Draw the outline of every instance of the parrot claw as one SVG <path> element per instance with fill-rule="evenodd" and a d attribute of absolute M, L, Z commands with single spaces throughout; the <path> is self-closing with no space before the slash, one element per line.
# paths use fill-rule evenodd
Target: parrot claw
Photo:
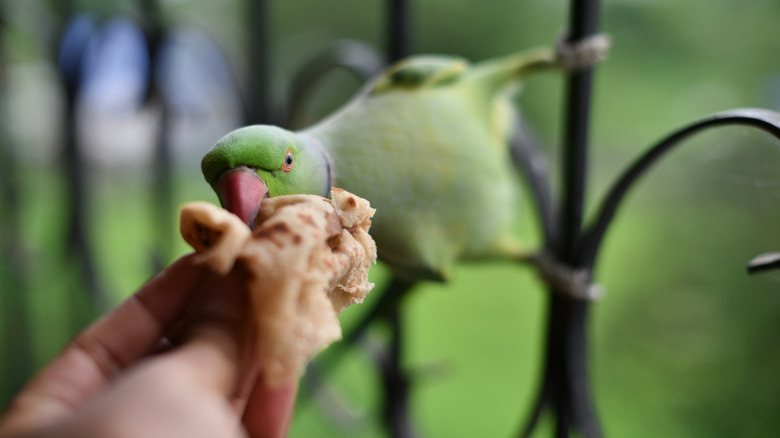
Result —
<path fill-rule="evenodd" d="M 553 255 L 546 251 L 540 251 L 540 252 L 527 256 L 525 260 L 534 266 L 542 280 L 554 291 L 576 299 L 591 301 L 600 300 L 605 294 L 604 288 L 600 285 L 590 282 L 590 272 L 586 269 L 576 269 L 565 265 L 556 259 Z"/>

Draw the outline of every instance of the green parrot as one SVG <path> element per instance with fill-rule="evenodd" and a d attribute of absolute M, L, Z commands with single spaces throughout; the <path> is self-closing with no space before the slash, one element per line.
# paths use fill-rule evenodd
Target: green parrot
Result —
<path fill-rule="evenodd" d="M 539 49 L 472 64 L 461 58 L 441 56 L 416 56 L 400 61 L 368 83 L 354 98 L 333 114 L 310 127 L 295 132 L 270 125 L 252 125 L 235 130 L 218 141 L 202 159 L 202 172 L 224 206 L 250 225 L 264 197 L 303 193 L 327 196 L 332 185 L 367 199 L 376 210 L 370 232 L 377 245 L 379 257 L 398 277 L 408 280 L 446 280 L 454 263 L 459 260 L 522 258 L 527 254 L 516 238 L 520 186 L 519 175 L 511 160 L 508 142 L 511 137 L 513 110 L 511 97 L 527 74 L 557 66 L 555 51 Z"/>

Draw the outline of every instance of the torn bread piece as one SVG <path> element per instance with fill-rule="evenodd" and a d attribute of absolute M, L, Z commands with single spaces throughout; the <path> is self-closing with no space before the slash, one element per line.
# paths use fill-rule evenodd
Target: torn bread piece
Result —
<path fill-rule="evenodd" d="M 308 360 L 316 353 L 342 337 L 337 315 L 349 305 L 362 302 L 374 285 L 368 282 L 368 269 L 376 260 L 376 247 L 368 232 L 374 212 L 367 201 L 340 189 L 333 188 L 330 200 L 316 195 L 295 195 L 275 197 L 264 200 L 251 230 L 233 214 L 212 204 L 199 202 L 188 204 L 182 209 L 181 232 L 187 242 L 200 254 L 201 260 L 223 276 L 237 263 L 249 273 L 248 287 L 253 317 L 257 327 L 257 344 L 259 367 L 269 385 L 277 385 L 298 378 Z"/>
<path fill-rule="evenodd" d="M 196 261 L 207 265 L 220 275 L 226 275 L 233 267 L 235 260 L 252 233 L 238 217 L 208 202 L 191 202 L 182 207 L 180 215 L 180 228 L 183 239 L 198 253 Z"/>

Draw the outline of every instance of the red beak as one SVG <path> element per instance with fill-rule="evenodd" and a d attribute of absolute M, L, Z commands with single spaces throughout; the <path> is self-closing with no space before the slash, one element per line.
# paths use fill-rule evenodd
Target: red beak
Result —
<path fill-rule="evenodd" d="M 251 227 L 253 221 L 258 212 L 263 199 L 267 196 L 268 192 L 267 186 L 258 176 L 255 171 L 247 167 L 238 167 L 229 170 L 220 177 L 218 183 L 219 196 L 224 208 L 238 216 L 244 222 Z"/>

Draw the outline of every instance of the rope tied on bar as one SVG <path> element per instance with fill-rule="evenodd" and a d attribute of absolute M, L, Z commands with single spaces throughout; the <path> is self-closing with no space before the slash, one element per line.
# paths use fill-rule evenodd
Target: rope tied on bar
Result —
<path fill-rule="evenodd" d="M 560 66 L 567 71 L 572 72 L 583 70 L 591 67 L 597 63 L 606 59 L 612 44 L 612 40 L 609 35 L 602 33 L 594 34 L 577 41 L 571 42 L 567 33 L 563 33 L 558 39 L 556 46 L 557 61 Z"/>

